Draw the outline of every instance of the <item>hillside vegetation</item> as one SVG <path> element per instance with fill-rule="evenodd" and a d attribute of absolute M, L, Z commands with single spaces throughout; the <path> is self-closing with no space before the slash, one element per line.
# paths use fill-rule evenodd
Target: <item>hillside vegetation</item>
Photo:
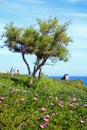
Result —
<path fill-rule="evenodd" d="M 29 77 L 22 75 L 21 75 L 0 74 L 0 130 L 39 130 L 43 129 L 48 130 L 87 130 L 87 87 L 82 85 L 82 81 L 78 80 L 70 81 L 65 81 L 56 79 L 46 78 L 44 77 L 40 79 Z"/>

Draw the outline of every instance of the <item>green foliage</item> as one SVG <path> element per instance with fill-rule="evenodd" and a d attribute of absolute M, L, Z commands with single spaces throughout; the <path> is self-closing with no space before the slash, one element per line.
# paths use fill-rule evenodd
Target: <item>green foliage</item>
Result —
<path fill-rule="evenodd" d="M 65 25 L 60 25 L 59 26 L 58 21 L 55 17 L 54 19 L 49 19 L 48 21 L 44 21 L 38 20 L 38 23 L 41 35 L 40 40 L 39 47 L 38 45 L 39 49 L 38 48 L 39 52 L 35 54 L 40 58 L 43 59 L 43 57 L 55 57 L 59 59 L 66 60 L 64 59 L 69 57 L 67 57 L 69 53 L 67 49 L 66 48 L 69 43 L 70 41 L 71 43 L 71 38 L 67 35 L 66 30 L 67 32 L 67 26 L 70 24 L 68 23 L 63 24 Z"/>
<path fill-rule="evenodd" d="M 26 54 L 34 52 L 32 53 L 34 53 L 35 46 L 34 48 L 36 40 L 38 35 L 38 33 L 34 28 L 30 26 L 29 28 L 19 28 L 13 25 L 15 24 L 11 23 L 5 27 L 6 32 L 5 32 L 4 36 L 6 37 L 5 45 L 11 50 L 9 51 L 15 52 L 24 53 Z"/>
<path fill-rule="evenodd" d="M 20 46 L 19 48 L 18 43 L 16 43 L 20 38 L 20 33 L 22 32 L 22 28 L 18 28 L 13 25 L 13 23 L 9 24 L 11 25 L 7 25 L 3 28 L 6 30 L 7 30 L 4 35 L 6 38 L 5 42 L 5 46 L 7 46 L 8 47 L 10 51 L 15 52 L 21 51 L 20 50 Z"/>
<path fill-rule="evenodd" d="M 86 130 L 87 128 L 87 87 L 82 85 L 82 83 L 80 80 L 72 81 L 66 81 L 55 79 L 44 78 L 38 79 L 39 78 L 34 79 L 33 77 L 28 77 L 24 75 L 15 75 L 13 76 L 9 74 L 2 74 L 4 75 L 0 75 L 0 130 L 41 130 L 43 125 L 45 130 Z M 28 82 L 32 80 L 33 80 L 32 86 L 30 87 L 27 86 L 26 83 L 30 83 Z"/>

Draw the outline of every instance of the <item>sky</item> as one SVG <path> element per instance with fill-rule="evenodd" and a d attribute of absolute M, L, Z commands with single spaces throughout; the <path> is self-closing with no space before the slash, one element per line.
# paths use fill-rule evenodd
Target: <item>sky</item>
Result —
<path fill-rule="evenodd" d="M 43 71 L 45 75 L 52 76 L 60 76 L 64 74 L 64 73 L 68 73 L 71 76 L 87 76 L 87 0 L 14 0 L 0 0 L 0 37 L 4 31 L 4 26 L 9 23 L 13 21 L 14 25 L 22 27 L 27 27 L 31 25 L 35 25 L 36 23 L 36 19 L 38 18 L 42 20 L 46 20 L 50 17 L 54 18 L 55 17 L 59 20 L 59 24 L 61 25 L 65 23 L 63 22 L 71 21 L 71 25 L 70 23 L 67 34 L 71 37 L 73 41 L 68 47 L 68 48 L 70 51 L 71 57 L 68 62 L 58 61 L 56 64 L 52 65 L 45 65 L 42 70 Z M 25 64 L 24 63 L 20 54 L 10 52 L 7 47 L 6 48 L 0 49 L 0 71 L 9 72 L 12 67 L 15 69 L 19 69 L 21 74 L 27 74 L 27 69 Z M 31 61 L 30 66 L 32 70 L 33 63 L 34 65 L 35 57 L 33 56 L 26 56 L 27 60 Z M 1 41 L 0 39 L 0 46 L 2 46 L 4 41 Z"/>

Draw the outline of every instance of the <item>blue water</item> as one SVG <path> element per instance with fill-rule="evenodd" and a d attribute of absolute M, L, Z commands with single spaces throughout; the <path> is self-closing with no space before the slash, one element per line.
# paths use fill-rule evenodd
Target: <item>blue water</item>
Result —
<path fill-rule="evenodd" d="M 82 80 L 83 84 L 83 85 L 87 86 L 87 76 L 69 76 L 70 80 L 79 80 L 77 79 Z M 56 78 L 61 79 L 63 77 L 61 76 L 48 76 L 51 78 Z"/>

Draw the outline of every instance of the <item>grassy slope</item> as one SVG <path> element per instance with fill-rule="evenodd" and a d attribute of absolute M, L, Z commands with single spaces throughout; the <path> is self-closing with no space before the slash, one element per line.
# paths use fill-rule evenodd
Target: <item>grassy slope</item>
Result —
<path fill-rule="evenodd" d="M 26 76 L 13 76 L 7 75 L 3 74 L 5 75 L 0 75 L 0 97 L 4 97 L 4 100 L 0 99 L 0 130 L 39 130 L 43 128 L 40 127 L 44 127 L 43 129 L 48 130 L 87 130 L 87 87 L 82 86 L 82 82 L 80 81 L 64 81 L 53 79 L 41 78 L 40 80 L 36 79 L 32 80 L 34 79 L 29 78 L 29 81 Z M 34 82 L 32 84 L 31 80 L 32 81 Z M 27 87 L 27 86 L 31 86 L 32 87 Z M 44 124 L 45 126 L 42 125 Z"/>

